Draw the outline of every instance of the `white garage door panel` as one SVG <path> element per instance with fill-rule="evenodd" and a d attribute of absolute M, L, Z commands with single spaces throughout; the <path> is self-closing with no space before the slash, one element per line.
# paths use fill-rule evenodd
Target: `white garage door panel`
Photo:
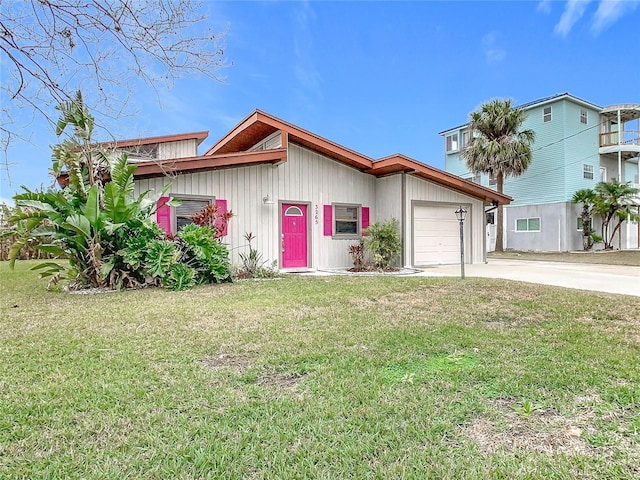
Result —
<path fill-rule="evenodd" d="M 454 214 L 455 208 L 448 206 L 414 206 L 413 246 L 414 250 L 414 265 L 418 266 L 423 265 L 454 263 L 458 262 L 460 253 L 459 246 L 459 224 Z"/>

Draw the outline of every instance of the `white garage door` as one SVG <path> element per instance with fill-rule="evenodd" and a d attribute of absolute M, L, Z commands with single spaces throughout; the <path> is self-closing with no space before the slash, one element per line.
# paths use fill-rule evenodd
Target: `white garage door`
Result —
<path fill-rule="evenodd" d="M 460 261 L 460 235 L 459 225 L 454 212 L 457 207 L 445 206 L 439 206 L 415 205 L 413 209 L 413 245 L 414 253 L 413 257 L 415 266 L 456 263 Z"/>

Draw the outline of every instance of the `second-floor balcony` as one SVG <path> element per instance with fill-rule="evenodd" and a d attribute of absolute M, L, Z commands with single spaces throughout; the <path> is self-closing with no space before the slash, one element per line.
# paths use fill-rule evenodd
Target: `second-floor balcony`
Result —
<path fill-rule="evenodd" d="M 622 132 L 613 131 L 615 132 L 606 132 L 600 134 L 600 146 L 602 147 L 616 145 L 640 145 L 640 131 L 636 130 L 626 130 Z"/>
<path fill-rule="evenodd" d="M 619 161 L 626 160 L 640 156 L 640 104 L 621 104 L 607 107 L 600 111 L 602 126 L 603 124 L 604 131 L 600 133 L 599 142 L 599 153 L 604 155 L 611 154 L 617 154 Z"/>

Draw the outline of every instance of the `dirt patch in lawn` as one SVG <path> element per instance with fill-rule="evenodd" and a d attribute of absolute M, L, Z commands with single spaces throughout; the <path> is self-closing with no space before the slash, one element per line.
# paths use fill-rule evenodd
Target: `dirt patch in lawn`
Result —
<path fill-rule="evenodd" d="M 518 451 L 527 451 L 548 454 L 561 453 L 567 455 L 592 455 L 596 453 L 597 449 L 588 444 L 582 437 L 587 431 L 596 430 L 591 425 L 593 421 L 593 412 L 589 409 L 580 411 L 570 418 L 558 414 L 553 408 L 537 408 L 528 414 L 518 411 L 519 406 L 517 402 L 505 400 L 494 400 L 491 405 L 499 414 L 500 420 L 496 421 L 481 417 L 474 419 L 471 423 L 461 426 L 461 433 L 470 438 L 476 443 L 482 452 L 489 455 L 501 451 L 513 452 Z"/>
<path fill-rule="evenodd" d="M 266 387 L 272 387 L 284 390 L 295 390 L 298 385 L 308 374 L 277 373 L 263 373 L 257 380 L 258 385 Z"/>
<path fill-rule="evenodd" d="M 237 374 L 241 374 L 251 366 L 251 359 L 243 356 L 231 354 L 218 354 L 216 356 L 202 360 L 203 367 L 213 370 L 228 369 Z"/>

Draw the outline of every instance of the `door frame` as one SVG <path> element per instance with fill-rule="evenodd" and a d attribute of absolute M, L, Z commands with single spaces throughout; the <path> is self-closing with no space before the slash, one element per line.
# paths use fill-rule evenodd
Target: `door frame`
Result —
<path fill-rule="evenodd" d="M 297 201 L 279 200 L 278 205 L 278 254 L 280 269 L 285 270 L 309 269 L 312 268 L 312 248 L 311 221 L 310 217 L 311 211 L 311 202 Z M 282 249 L 283 245 L 283 233 L 282 229 L 283 219 L 283 215 L 282 206 L 285 204 L 296 206 L 306 206 L 306 228 L 307 250 L 307 257 L 306 262 L 308 264 L 304 267 L 283 267 L 283 253 Z"/>

